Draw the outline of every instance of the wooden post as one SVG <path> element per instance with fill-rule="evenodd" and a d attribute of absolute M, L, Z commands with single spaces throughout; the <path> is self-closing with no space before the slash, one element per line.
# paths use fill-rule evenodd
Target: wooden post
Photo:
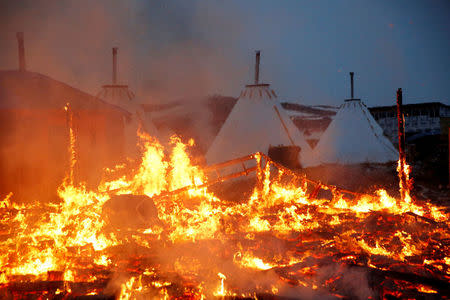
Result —
<path fill-rule="evenodd" d="M 398 142 L 400 170 L 399 175 L 400 183 L 401 187 L 400 189 L 401 195 L 401 199 L 404 200 L 405 198 L 405 190 L 407 187 L 406 177 L 404 171 L 404 167 L 406 162 L 405 145 L 405 134 L 404 121 L 402 109 L 402 90 L 400 87 L 397 91 L 397 109 L 398 131 Z"/>
<path fill-rule="evenodd" d="M 69 160 L 69 167 L 68 180 L 68 184 L 73 185 L 74 183 L 74 170 L 76 161 L 75 144 L 75 136 L 73 126 L 73 114 L 69 103 L 68 102 L 64 108 L 66 113 L 66 124 L 68 132 L 69 142 L 68 148 Z"/>

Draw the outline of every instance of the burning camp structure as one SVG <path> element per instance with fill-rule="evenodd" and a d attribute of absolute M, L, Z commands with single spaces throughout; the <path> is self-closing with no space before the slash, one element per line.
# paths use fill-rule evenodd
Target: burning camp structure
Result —
<path fill-rule="evenodd" d="M 295 162 L 299 159 L 300 164 L 306 166 L 311 163 L 311 150 L 309 145 L 303 136 L 290 119 L 278 101 L 276 93 L 271 89 L 269 84 L 259 83 L 259 70 L 260 52 L 256 51 L 255 78 L 254 84 L 250 84 L 245 86 L 231 112 L 228 116 L 206 154 L 206 159 L 208 164 L 216 163 L 241 157 L 256 152 L 261 152 L 266 154 L 275 153 L 275 156 L 282 156 L 281 152 L 286 149 L 285 153 L 292 157 L 290 160 Z M 300 151 L 299 158 L 297 156 L 299 149 Z M 289 153 L 291 151 L 295 152 L 293 154 Z"/>
<path fill-rule="evenodd" d="M 68 113 L 72 116 L 74 134 L 76 135 L 77 159 L 76 177 L 81 178 L 89 184 L 98 184 L 100 174 L 103 168 L 123 159 L 124 122 L 131 117 L 130 113 L 117 106 L 109 104 L 97 98 L 42 74 L 27 71 L 25 62 L 23 34 L 18 33 L 19 49 L 19 70 L 0 71 L 0 115 L 1 124 L 0 179 L 2 197 L 12 191 L 16 197 L 29 200 L 38 198 L 54 197 L 57 188 L 64 176 L 69 155 L 67 149 L 69 132 L 68 123 Z M 68 103 L 69 111 L 64 110 Z"/>

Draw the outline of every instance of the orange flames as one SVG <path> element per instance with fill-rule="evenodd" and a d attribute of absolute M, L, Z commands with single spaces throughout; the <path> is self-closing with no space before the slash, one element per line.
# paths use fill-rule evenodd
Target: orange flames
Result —
<path fill-rule="evenodd" d="M 187 151 L 194 141 L 184 144 L 178 137 L 172 137 L 166 149 L 155 139 L 139 131 L 143 161 L 136 167 L 122 165 L 110 170 L 108 176 L 116 178 L 103 181 L 96 190 L 88 190 L 84 184 L 75 184 L 73 174 L 75 161 L 74 135 L 70 130 L 70 145 L 71 161 L 69 173 L 58 190 L 60 202 L 53 204 L 14 205 L 14 195 L 9 195 L 0 202 L 2 237 L 0 244 L 0 285 L 8 290 L 14 282 L 47 280 L 65 282 L 54 293 L 75 294 L 75 282 L 107 282 L 115 272 L 130 274 L 114 292 L 119 299 L 134 299 L 139 295 L 166 299 L 181 294 L 200 299 L 210 296 L 251 295 L 255 293 L 279 293 L 287 286 L 309 287 L 314 290 L 335 291 L 337 283 L 346 279 L 342 266 L 351 265 L 385 271 L 401 269 L 417 273 L 419 269 L 447 283 L 450 279 L 450 262 L 448 241 L 450 234 L 447 224 L 450 216 L 441 207 L 412 199 L 409 186 L 400 186 L 406 196 L 404 200 L 396 199 L 383 190 L 378 190 L 375 194 L 350 197 L 333 190 L 330 197 L 310 197 L 308 186 L 301 176 L 292 175 L 268 161 L 263 168 L 257 169 L 256 184 L 248 197 L 234 201 L 223 200 L 203 185 L 209 180 L 201 167 L 192 164 Z M 157 221 L 153 222 L 137 211 L 135 217 L 143 218 L 146 228 L 111 230 L 104 216 L 103 207 L 113 196 L 126 194 L 152 197 L 142 201 L 153 201 L 157 210 Z M 123 262 L 123 254 L 118 250 L 131 244 L 145 250 L 128 255 L 126 260 L 141 259 L 139 263 Z M 433 286 L 415 285 L 411 288 L 420 293 L 435 293 Z M 254 273 L 274 271 L 277 279 L 260 277 Z M 104 292 L 97 287 L 79 292 L 84 295 Z M 255 161 L 259 167 L 264 157 L 256 153 Z M 150 259 L 157 248 L 160 261 Z M 403 172 L 409 180 L 409 166 L 405 165 Z M 169 193 L 183 188 L 183 193 Z M 217 275 L 221 282 L 217 288 Z M 256 284 L 251 278 L 259 278 Z"/>

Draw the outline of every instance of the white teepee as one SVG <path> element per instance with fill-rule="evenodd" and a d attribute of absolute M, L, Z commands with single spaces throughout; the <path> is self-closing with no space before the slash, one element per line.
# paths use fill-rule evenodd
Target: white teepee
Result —
<path fill-rule="evenodd" d="M 322 164 L 341 164 L 376 163 L 383 163 L 391 161 L 396 161 L 399 154 L 387 137 L 383 135 L 383 130 L 375 120 L 368 109 L 363 102 L 359 99 L 347 99 L 341 106 L 336 115 L 321 137 L 318 143 L 314 149 L 315 165 Z M 353 74 L 351 74 L 352 82 L 352 98 L 353 98 Z"/>
<path fill-rule="evenodd" d="M 300 131 L 296 127 L 278 101 L 275 93 L 269 86 L 269 84 L 258 84 L 258 75 L 256 75 L 254 85 L 247 85 L 241 93 L 239 98 L 225 122 L 210 147 L 206 155 L 206 160 L 208 164 L 213 164 L 241 157 L 256 152 L 262 152 L 268 155 L 268 150 L 270 146 L 289 146 L 294 145 L 299 146 L 301 150 L 299 155 L 302 166 L 310 165 L 311 149 Z M 257 52 L 257 66 L 259 59 Z M 258 66 L 256 74 L 259 73 Z"/>
<path fill-rule="evenodd" d="M 112 84 L 108 85 L 103 85 L 101 91 L 97 94 L 97 98 L 101 99 L 109 103 L 122 108 L 130 113 L 131 117 L 124 120 L 125 144 L 125 151 L 128 156 L 133 156 L 137 155 L 137 148 L 136 146 L 138 142 L 137 133 L 138 129 L 145 130 L 149 135 L 159 138 L 159 133 L 152 120 L 147 117 L 146 116 L 141 106 L 134 101 L 135 94 L 128 88 L 128 85 L 121 85 L 117 84 L 117 48 L 113 48 L 113 69 Z"/>

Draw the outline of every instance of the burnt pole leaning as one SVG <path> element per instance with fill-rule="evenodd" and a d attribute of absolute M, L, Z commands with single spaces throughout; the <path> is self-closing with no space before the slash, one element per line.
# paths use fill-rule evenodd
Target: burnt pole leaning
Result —
<path fill-rule="evenodd" d="M 399 160 L 399 166 L 400 172 L 399 170 L 400 189 L 401 197 L 402 201 L 405 200 L 405 193 L 408 186 L 407 184 L 407 180 L 405 172 L 406 157 L 405 150 L 405 134 L 404 119 L 402 109 L 402 90 L 400 87 L 397 91 L 397 109 L 398 131 L 398 138 Z"/>

